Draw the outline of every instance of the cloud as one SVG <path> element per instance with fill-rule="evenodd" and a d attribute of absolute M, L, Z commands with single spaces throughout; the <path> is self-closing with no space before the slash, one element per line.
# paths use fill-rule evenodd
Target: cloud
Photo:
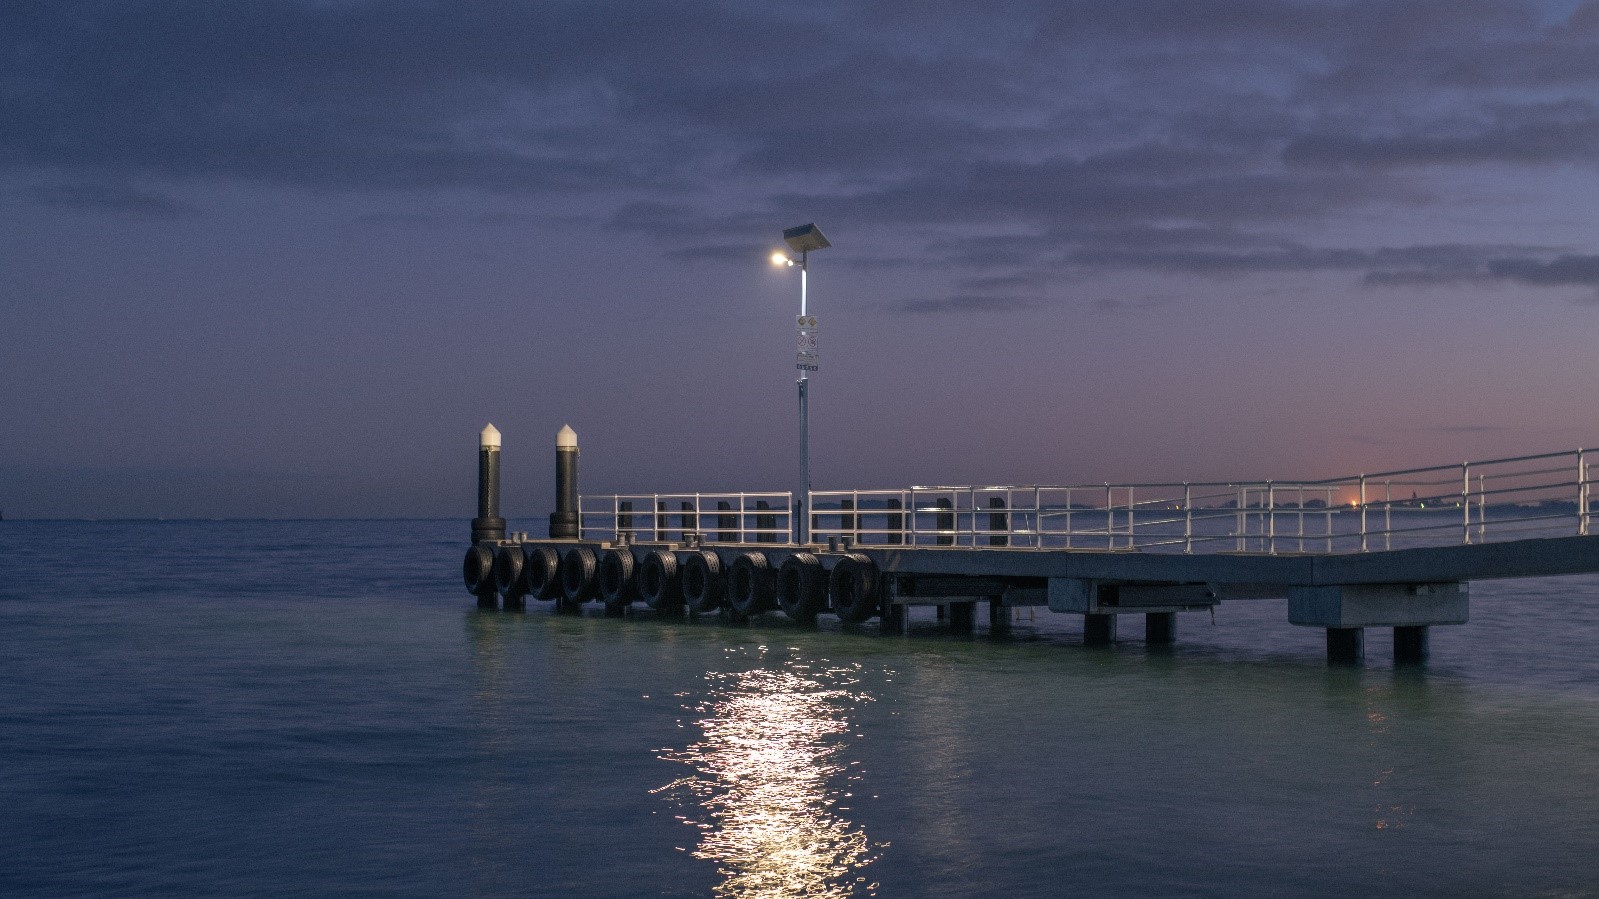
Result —
<path fill-rule="evenodd" d="M 1527 259 L 1499 259 L 1488 261 L 1487 274 L 1491 277 L 1537 286 L 1554 286 L 1577 285 L 1599 288 L 1599 255 L 1563 255 L 1547 260 Z"/>
<path fill-rule="evenodd" d="M 1587 102 L 1568 101 L 1555 104 L 1541 104 L 1480 110 L 1478 120 L 1467 123 L 1449 122 L 1419 124 L 1404 133 L 1373 135 L 1350 131 L 1312 133 L 1291 141 L 1283 151 L 1284 161 L 1293 166 L 1355 166 L 1366 169 L 1384 169 L 1396 166 L 1463 165 L 1490 162 L 1521 164 L 1573 163 L 1599 164 L 1599 107 Z"/>
<path fill-rule="evenodd" d="M 104 211 L 140 218 L 163 219 L 174 219 L 193 213 L 193 207 L 160 194 L 141 190 L 125 185 L 110 183 L 72 182 L 59 182 L 32 186 L 27 192 L 35 200 L 48 206 Z"/>
<path fill-rule="evenodd" d="M 920 315 L 958 313 L 1007 313 L 1036 308 L 1038 302 L 1021 297 L 971 294 L 958 294 L 941 298 L 920 298 L 901 301 L 888 306 L 888 311 Z"/>
<path fill-rule="evenodd" d="M 801 10 L 705 0 L 673 4 L 350 2 L 139 0 L 112 4 L 68 1 L 19 7 L 0 36 L 0 169 L 33 182 L 36 201 L 149 215 L 181 214 L 158 190 L 228 182 L 365 193 L 475 191 L 512 197 L 539 214 L 571 216 L 663 238 L 662 250 L 682 259 L 743 259 L 746 236 L 792 218 L 836 221 L 876 238 L 853 249 L 855 266 L 897 266 L 930 242 L 959 284 L 949 299 L 904 298 L 900 311 L 1000 311 L 1024 307 L 1058 280 L 1112 270 L 1238 277 L 1281 271 L 1345 271 L 1368 284 L 1394 286 L 1482 276 L 1552 287 L 1573 276 L 1514 264 L 1520 258 L 1551 264 L 1559 248 L 1454 245 L 1387 249 L 1310 240 L 1308 233 L 1374 209 L 1424 218 L 1449 200 L 1448 173 L 1488 164 L 1548 168 L 1599 165 L 1599 27 L 1592 3 L 1568 11 L 1527 0 L 1292 2 L 1285 0 L 1014 0 L 980 8 L 944 0 L 919 5 L 918 29 L 905 29 L 903 10 L 826 2 Z"/>

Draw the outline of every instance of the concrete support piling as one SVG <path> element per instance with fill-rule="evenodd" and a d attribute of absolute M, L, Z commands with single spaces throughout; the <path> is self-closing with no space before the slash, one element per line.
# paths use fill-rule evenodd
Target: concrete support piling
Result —
<path fill-rule="evenodd" d="M 1364 658 L 1364 628 L 1356 627 L 1347 627 L 1343 628 L 1329 627 L 1326 632 L 1327 661 L 1332 664 L 1360 664 Z"/>
<path fill-rule="evenodd" d="M 990 631 L 995 632 L 1008 630 L 1010 623 L 1009 609 L 1003 603 L 1003 598 L 999 596 L 991 596 L 987 598 Z"/>
<path fill-rule="evenodd" d="M 1109 645 L 1115 642 L 1117 630 L 1117 616 L 1113 614 L 1097 614 L 1092 613 L 1084 615 L 1084 645 L 1097 646 Z"/>
<path fill-rule="evenodd" d="M 580 534 L 578 510 L 578 447 L 576 433 L 568 426 L 564 426 L 557 435 L 556 446 L 556 510 L 550 514 L 549 534 L 552 539 L 577 539 Z"/>
<path fill-rule="evenodd" d="M 1394 659 L 1396 663 L 1418 663 L 1426 661 L 1429 655 L 1430 632 L 1428 626 L 1396 626 L 1393 633 L 1394 649 Z"/>
<path fill-rule="evenodd" d="M 883 635 L 907 635 L 909 631 L 909 611 L 907 606 L 899 603 L 887 603 L 880 618 Z"/>
<path fill-rule="evenodd" d="M 1176 612 L 1152 612 L 1145 614 L 1145 634 L 1146 644 L 1153 645 L 1169 645 L 1175 643 L 1176 633 Z"/>
<path fill-rule="evenodd" d="M 494 541 L 504 539 L 506 531 L 506 521 L 499 515 L 501 436 L 500 432 L 490 423 L 480 433 L 477 516 L 472 523 L 472 543 L 476 545 L 486 541 Z"/>
<path fill-rule="evenodd" d="M 949 621 L 951 629 L 958 633 L 972 633 L 975 629 L 975 601 L 949 603 Z"/>

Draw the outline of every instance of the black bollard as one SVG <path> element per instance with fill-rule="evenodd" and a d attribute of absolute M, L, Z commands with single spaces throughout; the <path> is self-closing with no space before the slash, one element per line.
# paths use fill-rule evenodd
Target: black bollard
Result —
<path fill-rule="evenodd" d="M 568 426 L 564 426 L 557 435 L 556 446 L 556 510 L 550 514 L 549 536 L 553 539 L 578 539 L 580 532 L 577 509 L 577 497 L 578 447 L 576 433 Z"/>
<path fill-rule="evenodd" d="M 1008 515 L 1003 512 L 989 512 L 988 517 L 990 535 L 989 540 L 989 545 L 1001 547 L 1008 545 Z M 1007 506 L 1004 497 L 994 496 L 989 498 L 988 506 L 992 509 L 1003 509 Z"/>
<path fill-rule="evenodd" d="M 760 543 L 777 542 L 777 536 L 775 532 L 777 518 L 775 514 L 765 513 L 771 508 L 768 500 L 756 500 L 756 508 L 755 525 L 757 532 L 755 542 Z"/>
<path fill-rule="evenodd" d="M 698 517 L 695 511 L 696 503 L 689 501 L 680 501 L 680 507 L 681 513 L 679 517 L 681 538 L 686 543 L 691 539 L 689 535 L 698 531 Z"/>
<path fill-rule="evenodd" d="M 481 542 L 502 540 L 505 536 L 506 522 L 499 514 L 501 434 L 490 422 L 480 433 L 477 516 L 471 524 L 472 542 L 475 546 Z"/>

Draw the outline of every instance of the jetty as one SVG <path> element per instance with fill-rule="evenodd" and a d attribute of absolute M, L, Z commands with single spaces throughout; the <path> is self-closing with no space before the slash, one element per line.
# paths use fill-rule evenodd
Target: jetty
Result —
<path fill-rule="evenodd" d="M 1420 662 L 1428 657 L 1430 627 L 1468 623 L 1471 580 L 1599 573 L 1599 450 L 1574 450 L 1315 480 L 999 486 L 919 486 L 875 490 L 579 495 L 577 434 L 563 426 L 556 439 L 556 503 L 546 538 L 508 532 L 499 508 L 501 436 L 491 423 L 479 435 L 478 505 L 463 569 L 466 587 L 484 608 L 524 609 L 528 600 L 553 602 L 564 613 L 597 601 L 609 613 L 624 614 L 637 603 L 668 615 L 723 615 L 739 621 L 773 612 L 805 624 L 829 614 L 856 625 L 877 620 L 883 633 L 905 633 L 911 606 L 933 606 L 953 630 L 973 630 L 979 606 L 986 606 L 992 627 L 1005 627 L 1015 606 L 1082 616 L 1085 644 L 1116 642 L 1122 616 L 1142 615 L 1144 641 L 1168 645 L 1177 639 L 1177 615 L 1231 601 L 1285 599 L 1290 624 L 1325 629 L 1328 661 L 1353 664 L 1364 658 L 1367 629 L 1391 629 L 1395 662 Z"/>

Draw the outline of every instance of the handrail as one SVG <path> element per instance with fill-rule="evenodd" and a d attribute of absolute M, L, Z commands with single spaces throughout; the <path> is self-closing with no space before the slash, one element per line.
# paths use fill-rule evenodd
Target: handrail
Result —
<path fill-rule="evenodd" d="M 892 489 L 812 491 L 807 504 L 813 543 L 1027 549 L 1079 549 L 1192 552 L 1218 544 L 1235 552 L 1365 552 L 1409 546 L 1491 542 L 1534 533 L 1590 535 L 1599 512 L 1599 457 L 1591 450 L 1581 449 L 1319 479 L 1156 482 L 1038 485 L 922 485 Z M 625 541 L 788 542 L 795 530 L 795 501 L 791 493 L 685 493 L 579 497 L 580 535 Z"/>

